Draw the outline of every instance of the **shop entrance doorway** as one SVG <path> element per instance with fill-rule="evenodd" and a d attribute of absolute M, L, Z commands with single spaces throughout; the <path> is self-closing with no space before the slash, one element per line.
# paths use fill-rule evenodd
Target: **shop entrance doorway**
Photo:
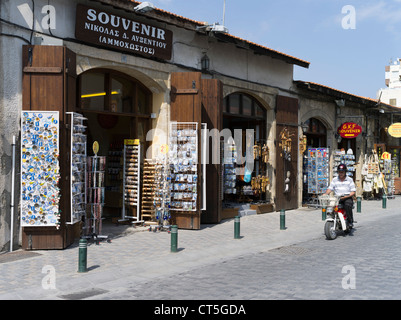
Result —
<path fill-rule="evenodd" d="M 123 161 L 124 140 L 131 140 L 138 139 L 142 148 L 141 157 L 141 162 L 143 162 L 145 152 L 149 147 L 146 141 L 146 134 L 151 128 L 151 110 L 152 96 L 150 91 L 140 82 L 122 73 L 106 69 L 96 69 L 83 73 L 79 78 L 78 92 L 79 96 L 77 112 L 83 114 L 87 119 L 87 156 L 93 156 L 92 144 L 97 141 L 99 145 L 98 156 L 106 156 L 106 162 L 104 180 L 105 202 L 103 214 L 103 218 L 120 218 L 122 213 L 123 195 Z"/>
<path fill-rule="evenodd" d="M 236 93 L 228 96 L 224 99 L 223 120 L 223 129 L 230 129 L 232 138 L 230 144 L 224 143 L 224 149 L 229 148 L 231 153 L 236 160 L 224 159 L 223 172 L 223 186 L 222 190 L 223 208 L 232 207 L 240 207 L 244 208 L 251 203 L 263 203 L 271 199 L 266 199 L 266 191 L 269 181 L 267 175 L 267 163 L 269 159 L 266 137 L 266 111 L 260 103 L 249 95 L 241 93 Z M 228 150 L 223 150 L 226 157 Z M 247 166 L 247 160 L 252 162 Z M 252 154 L 247 156 L 247 152 Z"/>

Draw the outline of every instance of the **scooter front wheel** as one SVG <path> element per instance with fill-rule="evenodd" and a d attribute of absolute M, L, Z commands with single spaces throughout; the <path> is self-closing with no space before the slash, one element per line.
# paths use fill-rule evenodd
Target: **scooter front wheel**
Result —
<path fill-rule="evenodd" d="M 337 235 L 337 233 L 335 229 L 334 228 L 334 222 L 332 221 L 326 221 L 325 225 L 324 230 L 326 237 L 328 240 L 332 240 L 336 239 Z"/>

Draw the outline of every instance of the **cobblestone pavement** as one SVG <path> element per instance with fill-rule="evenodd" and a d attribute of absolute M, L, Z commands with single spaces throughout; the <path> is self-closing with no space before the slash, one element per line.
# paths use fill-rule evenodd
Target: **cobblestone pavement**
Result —
<path fill-rule="evenodd" d="M 334 241 L 328 241 L 321 237 L 294 245 L 286 246 L 262 252 L 247 254 L 220 262 L 172 275 L 167 282 L 161 277 L 137 286 L 127 288 L 124 292 L 107 294 L 103 296 L 123 299 L 154 299 L 167 300 L 172 299 L 209 300 L 240 300 L 261 299 L 265 300 L 288 299 L 332 299 L 336 300 L 349 299 L 401 299 L 401 288 L 399 284 L 401 276 L 401 268 L 397 262 L 401 260 L 401 230 L 397 226 L 401 225 L 401 216 L 385 217 L 376 223 L 356 228 L 351 236 L 340 236 Z M 355 271 L 355 279 L 354 286 L 348 279 L 350 269 Z M 343 289 L 343 280 L 345 285 L 348 290 Z"/>
<path fill-rule="evenodd" d="M 112 237 L 112 243 L 90 244 L 88 248 L 88 273 L 78 273 L 78 248 L 77 243 L 64 250 L 30 252 L 19 250 L 13 253 L 0 255 L 0 299 L 162 299 L 358 299 L 401 299 L 401 294 L 398 285 L 399 268 L 397 262 L 400 254 L 399 241 L 401 234 L 394 226 L 401 225 L 401 197 L 387 201 L 387 209 L 381 209 L 381 201 L 362 201 L 362 213 L 353 213 L 358 223 L 353 236 L 340 237 L 333 241 L 325 240 L 320 210 L 305 208 L 286 212 L 286 230 L 280 230 L 280 217 L 278 212 L 241 217 L 241 239 L 233 239 L 234 219 L 224 221 L 217 225 L 203 225 L 201 230 L 178 230 L 178 253 L 170 253 L 170 235 L 166 232 L 139 232 L 145 229 L 122 226 L 108 226 L 103 229 Z M 356 276 L 356 290 L 344 290 L 341 284 L 345 276 L 342 272 L 343 266 L 354 266 Z M 48 276 L 48 270 L 54 270 L 55 288 L 48 287 L 42 283 Z"/>

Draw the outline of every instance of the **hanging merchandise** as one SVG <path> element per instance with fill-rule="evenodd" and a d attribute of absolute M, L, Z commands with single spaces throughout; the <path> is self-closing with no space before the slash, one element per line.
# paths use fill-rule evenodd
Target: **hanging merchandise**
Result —
<path fill-rule="evenodd" d="M 121 221 L 127 221 L 127 219 L 133 219 L 132 223 L 141 223 L 144 221 L 140 219 L 140 186 L 141 164 L 141 146 L 138 139 L 133 140 L 129 139 L 124 139 L 123 166 L 123 194 L 122 217 Z"/>
<path fill-rule="evenodd" d="M 171 173 L 171 211 L 186 211 L 193 212 L 197 211 L 198 165 L 198 123 L 194 122 L 172 122 L 170 125 L 170 142 L 169 153 Z"/>
<path fill-rule="evenodd" d="M 59 158 L 59 112 L 45 111 L 23 111 L 21 117 L 21 227 L 32 226 L 38 227 L 49 226 L 54 226 L 58 229 L 60 226 L 60 211 L 59 207 L 60 191 L 58 185 L 60 177 Z"/>
<path fill-rule="evenodd" d="M 253 147 L 253 156 L 255 160 L 260 158 L 262 155 L 262 148 L 260 144 L 259 143 L 255 143 L 255 145 Z"/>
<path fill-rule="evenodd" d="M 347 165 L 347 176 L 353 177 L 354 176 L 355 168 L 355 155 L 353 155 L 352 151 L 350 148 L 346 154 L 345 151 L 339 150 L 335 150 L 333 153 L 333 175 L 334 177 L 338 176 L 337 169 L 338 165 L 343 164 Z"/>
<path fill-rule="evenodd" d="M 84 125 L 84 121 L 88 119 L 82 115 L 74 112 L 66 112 L 71 116 L 70 133 L 71 144 L 70 149 L 70 183 L 71 205 L 71 217 L 68 223 L 73 224 L 83 220 L 86 210 L 86 198 L 87 194 L 86 181 L 86 155 L 87 137 L 85 133 L 87 127 Z"/>
<path fill-rule="evenodd" d="M 394 179 L 395 175 L 394 175 L 391 157 L 391 154 L 389 157 L 385 158 L 382 159 L 383 163 L 382 177 L 383 183 L 384 192 L 387 194 L 387 198 L 389 199 L 393 199 L 394 197 L 395 186 L 394 185 Z"/>
<path fill-rule="evenodd" d="M 263 193 L 267 192 L 268 188 L 269 184 L 270 186 L 270 181 L 268 177 L 260 175 L 256 176 L 258 177 L 253 177 L 251 183 L 252 190 L 254 190 L 254 193 L 257 194 Z"/>
<path fill-rule="evenodd" d="M 154 182 L 155 184 L 155 195 L 153 204 L 155 211 L 155 217 L 158 225 L 164 228 L 170 228 L 170 222 L 171 216 L 170 211 L 171 205 L 170 200 L 171 202 L 171 176 L 170 169 L 168 161 L 166 157 L 163 158 L 156 161 L 155 168 Z"/>
<path fill-rule="evenodd" d="M 391 159 L 387 160 L 382 168 L 380 168 L 380 161 L 377 153 L 374 149 L 369 157 L 365 156 L 365 158 L 361 173 L 363 180 L 363 184 L 364 195 L 365 199 L 371 198 L 375 198 L 383 193 L 387 193 L 392 194 L 393 179 L 392 178 Z"/>
<path fill-rule="evenodd" d="M 231 136 L 224 145 L 223 163 L 224 165 L 223 174 L 224 178 L 223 189 L 225 194 L 237 194 L 236 185 L 236 181 L 237 177 L 236 173 L 237 151 L 234 139 Z"/>
<path fill-rule="evenodd" d="M 292 133 L 291 135 L 287 127 L 286 127 L 281 131 L 280 136 L 280 140 L 279 147 L 281 148 L 282 152 L 280 155 L 282 157 L 286 160 L 291 161 L 292 140 L 292 138 L 294 135 Z"/>
<path fill-rule="evenodd" d="M 267 145 L 265 143 L 262 148 L 262 160 L 264 163 L 268 163 L 270 155 L 269 154 L 269 149 Z"/>
<path fill-rule="evenodd" d="M 327 189 L 329 184 L 329 161 L 330 153 L 329 148 L 308 148 L 308 162 L 307 166 L 308 174 L 308 193 L 313 194 L 320 194 L 324 193 Z"/>

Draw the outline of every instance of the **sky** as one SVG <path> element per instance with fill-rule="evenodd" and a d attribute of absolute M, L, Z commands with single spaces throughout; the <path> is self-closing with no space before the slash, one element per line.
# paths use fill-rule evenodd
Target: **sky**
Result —
<path fill-rule="evenodd" d="M 274 0 L 249 0 L 245 1 L 233 0 L 226 0 L 226 10 L 223 16 L 224 0 L 153 0 L 152 3 L 158 8 L 198 21 L 223 24 L 228 28 L 230 34 L 310 62 L 309 69 L 295 66 L 293 79 L 314 82 L 356 95 L 376 99 L 378 90 L 385 87 L 385 66 L 401 58 L 401 0 Z"/>

